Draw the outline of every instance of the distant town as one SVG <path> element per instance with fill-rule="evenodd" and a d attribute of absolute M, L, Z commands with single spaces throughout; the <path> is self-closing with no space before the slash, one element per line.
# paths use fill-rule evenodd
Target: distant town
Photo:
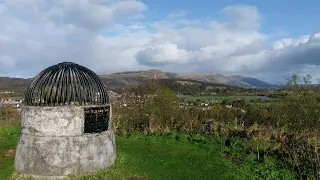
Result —
<path fill-rule="evenodd" d="M 15 94 L 15 92 L 13 91 L 0 91 L 0 95 L 3 94 L 8 95 L 7 98 L 2 97 L 0 100 L 0 107 L 8 105 L 10 105 L 15 108 L 20 108 L 23 102 L 23 97 L 14 99 L 10 96 L 13 94 Z M 117 98 L 121 97 L 121 95 L 116 93 L 112 91 L 109 91 L 109 95 L 110 99 L 115 100 Z"/>

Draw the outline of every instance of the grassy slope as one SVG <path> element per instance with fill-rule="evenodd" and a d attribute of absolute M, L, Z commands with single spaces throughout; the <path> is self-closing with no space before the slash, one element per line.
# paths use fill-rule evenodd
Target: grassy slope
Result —
<path fill-rule="evenodd" d="M 234 173 L 231 168 L 223 160 L 219 150 L 215 145 L 216 151 L 209 151 L 205 149 L 197 147 L 191 144 L 185 143 L 168 143 L 161 141 L 155 141 L 129 140 L 122 138 L 117 139 L 119 154 L 119 159 L 126 162 L 131 165 L 123 168 L 133 172 L 138 172 L 141 174 L 147 174 L 150 179 L 203 179 L 234 179 Z"/>
<path fill-rule="evenodd" d="M 70 179 L 132 179 L 153 179 L 151 180 L 186 179 L 235 179 L 235 172 L 233 168 L 234 166 L 229 163 L 225 162 L 222 158 L 219 144 L 210 145 L 210 149 L 201 147 L 197 145 L 185 142 L 178 142 L 174 140 L 166 140 L 161 137 L 148 137 L 137 135 L 132 138 L 118 137 L 116 138 L 117 150 L 117 160 L 114 166 L 105 170 L 100 171 L 93 175 L 71 177 Z"/>
<path fill-rule="evenodd" d="M 10 179 L 7 177 L 10 177 L 14 170 L 13 164 L 14 162 L 15 150 L 17 142 L 19 137 L 20 127 L 16 126 L 7 126 L 1 127 L 0 125 L 0 178 L 1 180 Z"/>
<path fill-rule="evenodd" d="M 284 173 L 273 168 L 269 168 L 265 171 L 265 166 L 256 165 L 252 166 L 252 161 L 241 167 L 224 160 L 221 151 L 221 144 L 217 139 L 207 138 L 195 135 L 191 137 L 183 134 L 174 134 L 169 136 L 150 136 L 134 135 L 130 137 L 116 137 L 117 153 L 117 158 L 116 162 L 112 167 L 99 171 L 94 174 L 74 176 L 68 177 L 69 180 L 76 180 L 81 179 L 85 180 L 98 179 L 150 179 L 154 180 L 183 179 L 199 179 L 203 180 L 208 179 L 257 179 L 250 174 L 254 171 L 270 173 L 278 173 L 282 174 Z M 20 127 L 10 126 L 0 127 L 0 179 L 3 180 L 9 179 L 14 170 L 13 164 L 14 162 L 14 151 L 19 135 Z M 274 180 L 279 178 L 270 178 Z M 284 179 L 292 179 L 290 178 L 281 178 Z M 263 171 L 258 170 L 262 168 Z M 17 175 L 12 178 L 15 179 Z"/>
<path fill-rule="evenodd" d="M 213 179 L 234 179 L 234 173 L 231 167 L 224 162 L 219 150 L 219 146 L 212 146 L 210 150 L 204 148 L 200 148 L 196 145 L 184 142 L 180 142 L 166 141 L 162 139 L 151 137 L 147 139 L 143 137 L 137 139 L 121 137 L 117 137 L 116 141 L 118 156 L 116 163 L 113 167 L 107 169 L 99 172 L 93 175 L 70 177 L 70 179 L 93 179 L 96 177 L 99 179 L 127 179 L 131 177 L 137 176 L 141 177 L 145 176 L 149 179 Z M 4 127 L 0 127 L 0 179 L 2 180 L 9 179 L 14 170 L 13 166 L 14 158 L 14 153 L 7 153 L 14 150 L 19 136 L 19 127 L 9 126 Z"/>

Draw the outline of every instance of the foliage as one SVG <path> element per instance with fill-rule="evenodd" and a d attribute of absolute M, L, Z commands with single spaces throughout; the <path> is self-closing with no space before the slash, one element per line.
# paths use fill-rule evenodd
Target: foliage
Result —
<path fill-rule="evenodd" d="M 177 107 L 179 100 L 176 96 L 176 94 L 167 88 L 161 88 L 156 92 L 152 102 L 148 105 L 151 107 L 152 119 L 150 123 L 150 128 L 152 128 L 151 125 L 155 126 L 159 125 L 161 126 L 156 128 L 165 129 L 171 127 L 173 127 L 176 123 L 175 115 Z"/>
<path fill-rule="evenodd" d="M 247 104 L 242 101 L 230 101 L 226 100 L 219 105 L 219 104 L 207 108 L 195 107 L 180 107 L 172 102 L 173 92 L 158 90 L 154 90 L 155 96 L 150 96 L 144 105 L 132 108 L 122 108 L 121 114 L 129 114 L 116 120 L 116 124 L 129 121 L 131 125 L 130 128 L 122 128 L 125 126 L 120 125 L 116 133 L 121 134 L 131 133 L 137 131 L 146 134 L 169 132 L 176 130 L 194 134 L 214 136 L 225 136 L 230 144 L 235 143 L 241 146 L 246 152 L 270 157 L 271 156 L 279 160 L 275 164 L 290 168 L 298 178 L 319 178 L 319 145 L 320 111 L 320 107 L 318 103 L 320 99 L 319 91 L 319 87 L 311 86 L 312 78 L 308 76 L 301 78 L 298 76 L 293 76 L 286 88 L 281 91 L 285 93 L 276 94 L 276 99 L 259 100 L 259 102 Z M 223 105 L 234 103 L 233 108 L 229 109 Z M 142 122 L 145 125 L 131 126 Z M 269 106 L 263 106 L 260 104 L 267 102 Z M 162 85 L 157 85 L 158 88 L 163 89 Z M 160 102 L 156 97 L 162 97 Z M 254 145 L 258 142 L 259 146 Z M 237 138 L 242 140 L 234 140 Z"/>
<path fill-rule="evenodd" d="M 294 179 L 294 175 L 288 170 L 283 168 L 280 168 L 275 165 L 275 161 L 274 159 L 270 157 L 266 157 L 262 160 L 257 160 L 256 156 L 253 154 L 249 154 L 251 155 L 246 156 L 242 165 L 240 165 L 239 171 L 242 172 L 248 172 L 250 173 L 244 175 L 242 174 L 239 175 L 245 179 L 253 179 L 251 180 L 260 179 L 266 179 L 270 180 L 272 179 L 276 180 L 281 179 L 286 179 L 291 180 L 289 179 Z"/>
<path fill-rule="evenodd" d="M 20 116 L 19 112 L 18 112 L 10 105 L 5 105 L 2 107 L 0 107 L 0 126 L 3 125 L 15 125 L 19 123 L 20 121 Z"/>

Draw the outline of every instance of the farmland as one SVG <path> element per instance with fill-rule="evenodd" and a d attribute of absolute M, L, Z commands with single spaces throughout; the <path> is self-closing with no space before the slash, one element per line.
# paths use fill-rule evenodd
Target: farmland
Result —
<path fill-rule="evenodd" d="M 225 100 L 226 101 L 243 100 L 247 103 L 249 103 L 255 101 L 259 101 L 259 98 L 261 102 L 268 98 L 256 96 L 216 96 L 210 95 L 212 96 L 188 96 L 186 99 L 190 101 L 208 102 L 220 103 Z M 274 100 L 270 98 L 269 98 L 267 99 L 270 100 Z"/>

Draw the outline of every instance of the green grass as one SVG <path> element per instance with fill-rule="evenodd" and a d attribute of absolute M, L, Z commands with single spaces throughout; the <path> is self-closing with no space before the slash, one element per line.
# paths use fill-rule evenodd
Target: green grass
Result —
<path fill-rule="evenodd" d="M 125 137 L 116 136 L 117 156 L 116 162 L 112 167 L 101 170 L 94 174 L 71 176 L 65 179 L 74 180 L 116 179 L 139 179 L 164 180 L 173 179 L 177 180 L 182 179 L 199 179 L 203 180 L 208 179 L 257 179 L 270 176 L 268 172 L 275 174 L 275 178 L 270 179 L 278 179 L 282 177 L 281 173 L 289 173 L 286 171 L 278 171 L 272 162 L 266 165 L 263 163 L 256 163 L 253 157 L 248 161 L 241 165 L 235 165 L 230 161 L 224 160 L 222 150 L 224 147 L 218 138 L 212 138 L 195 135 L 182 134 L 175 132 L 171 134 L 148 136 L 137 134 Z M 14 171 L 13 162 L 14 164 L 14 154 L 7 153 L 14 150 L 19 136 L 20 127 L 12 126 L 0 127 L 0 180 L 8 180 Z M 260 176 L 261 172 L 266 172 L 268 176 Z M 258 173 L 252 174 L 253 171 Z M 292 177 L 288 175 L 284 177 Z"/>
<path fill-rule="evenodd" d="M 9 178 L 14 171 L 14 166 L 13 168 L 15 152 L 16 145 L 18 141 L 20 129 L 20 126 L 5 126 L 1 127 L 0 125 L 0 179 L 2 180 L 9 179 Z"/>
<path fill-rule="evenodd" d="M 137 135 L 129 138 L 123 137 L 116 137 L 117 153 L 117 160 L 114 166 L 105 170 L 99 172 L 94 175 L 81 176 L 81 178 L 77 176 L 70 179 L 127 179 L 135 177 L 146 178 L 154 180 L 162 180 L 174 179 L 178 180 L 191 179 L 199 179 L 203 180 L 208 179 L 236 179 L 232 164 L 224 161 L 222 157 L 219 144 L 212 145 L 209 149 L 183 141 L 179 142 L 175 140 L 165 139 L 161 137 L 148 137 Z"/>
<path fill-rule="evenodd" d="M 117 159 L 115 165 L 111 167 L 93 174 L 81 176 L 74 176 L 69 179 L 126 179 L 134 177 L 146 177 L 149 179 L 205 179 L 234 179 L 235 175 L 231 165 L 224 161 L 222 157 L 219 144 L 211 145 L 210 149 L 200 147 L 197 145 L 186 142 L 179 142 L 175 140 L 167 140 L 161 137 L 147 137 L 137 135 L 129 138 L 116 136 L 117 154 Z M 11 126 L 7 126 L 3 127 L 0 127 L 0 142 L 1 146 L 0 151 L 0 179 L 3 180 L 9 179 L 14 170 L 13 164 L 14 162 L 14 154 L 10 154 L 9 156 L 4 156 L 9 151 L 15 149 L 19 134 L 19 127 Z"/>

